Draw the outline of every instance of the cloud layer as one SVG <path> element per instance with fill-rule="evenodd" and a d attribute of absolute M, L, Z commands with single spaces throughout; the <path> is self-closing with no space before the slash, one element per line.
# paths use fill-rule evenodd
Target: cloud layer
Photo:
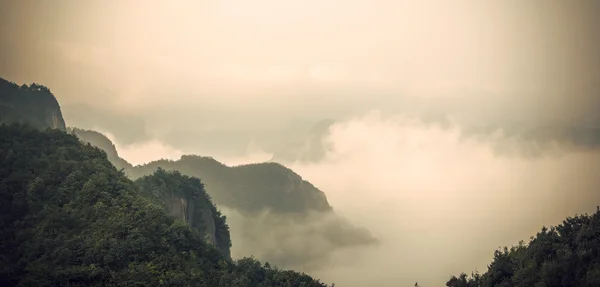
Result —
<path fill-rule="evenodd" d="M 242 217 L 233 210 L 223 210 L 231 224 L 234 256 L 256 255 L 259 259 L 281 262 L 282 267 L 307 271 L 327 281 L 346 286 L 363 286 L 377 283 L 380 287 L 419 283 L 425 286 L 443 285 L 450 275 L 472 270 L 485 271 L 495 249 L 502 246 L 515 244 L 532 236 L 544 225 L 557 224 L 567 216 L 593 211 L 600 202 L 600 180 L 596 175 L 600 167 L 600 151 L 570 144 L 563 140 L 541 140 L 537 137 L 516 136 L 501 129 L 473 132 L 467 130 L 454 120 L 432 121 L 404 114 L 389 114 L 373 111 L 336 122 L 329 127 L 329 133 L 322 139 L 330 148 L 320 161 L 288 163 L 289 167 L 324 191 L 337 214 L 349 219 L 352 225 L 365 227 L 380 242 L 375 245 L 360 245 L 328 252 L 333 241 L 326 235 L 337 228 L 344 228 L 337 219 L 307 220 L 282 219 L 277 222 L 265 216 L 255 218 L 256 226 L 265 226 L 264 230 L 244 229 Z M 226 164 L 237 164 L 267 160 L 271 155 L 258 147 L 251 149 L 245 157 L 221 158 Z M 150 151 L 137 150 L 148 159 L 166 157 L 172 153 L 154 149 Z M 282 240 L 276 242 L 265 241 L 265 231 Z M 316 231 L 323 236 L 304 236 Z M 324 239 L 307 241 L 302 238 Z"/>
<path fill-rule="evenodd" d="M 294 164 L 291 168 L 326 192 L 330 202 L 337 212 L 347 217 L 355 224 L 366 227 L 382 242 L 380 247 L 367 250 L 354 250 L 339 254 L 339 261 L 331 267 L 315 271 L 315 275 L 345 286 L 362 286 L 375 283 L 379 286 L 392 286 L 412 284 L 416 281 L 425 286 L 440 286 L 453 274 L 471 270 L 485 271 L 496 247 L 515 244 L 532 236 L 544 225 L 557 224 L 566 216 L 593 211 L 600 202 L 600 181 L 595 175 L 600 168 L 600 151 L 566 148 L 558 143 L 552 151 L 542 147 L 537 147 L 530 142 L 504 137 L 500 131 L 475 138 L 464 136 L 459 125 L 444 126 L 426 123 L 416 118 L 399 115 L 386 117 L 374 112 L 333 125 L 326 140 L 334 146 L 322 162 L 310 164 Z M 537 149 L 542 156 L 531 157 L 518 153 L 498 153 L 497 149 L 508 150 Z"/>

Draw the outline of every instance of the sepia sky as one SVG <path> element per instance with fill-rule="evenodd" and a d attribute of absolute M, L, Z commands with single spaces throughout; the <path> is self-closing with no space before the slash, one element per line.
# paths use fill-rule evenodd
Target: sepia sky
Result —
<path fill-rule="evenodd" d="M 220 125 L 235 128 L 246 125 L 270 127 L 289 120 L 337 116 L 370 109 L 419 111 L 428 109 L 457 114 L 482 114 L 496 121 L 501 116 L 535 121 L 552 119 L 593 118 L 599 101 L 600 63 L 599 3 L 595 1 L 539 1 L 527 3 L 520 1 L 295 1 L 260 0 L 256 1 L 66 1 L 7 0 L 0 8 L 1 34 L 0 75 L 16 82 L 41 82 L 53 90 L 69 114 L 69 105 L 83 104 L 117 113 L 139 116 L 154 130 L 177 124 L 184 129 L 196 128 L 213 129 Z"/>
<path fill-rule="evenodd" d="M 384 250 L 339 254 L 337 263 L 314 274 L 345 286 L 360 286 L 377 281 L 381 287 L 418 282 L 424 286 L 441 286 L 450 275 L 475 270 L 484 271 L 497 247 L 526 240 L 544 225 L 555 224 L 568 215 L 594 211 L 599 201 L 600 129 L 600 1 L 451 1 L 265 0 L 177 1 L 85 0 L 4 0 L 0 6 L 0 77 L 22 84 L 34 82 L 49 86 L 60 102 L 67 125 L 97 130 L 110 136 L 124 158 L 138 165 L 161 157 L 177 159 L 183 152 L 217 156 L 231 164 L 270 159 L 266 146 L 302 136 L 313 125 L 328 118 L 337 120 L 324 140 L 334 147 L 320 163 L 289 163 L 292 168 L 325 192 L 335 210 L 372 231 L 384 244 Z M 234 241 L 233 254 L 252 255 L 252 250 L 240 250 Z M 361 258 L 355 265 L 345 263 Z"/>

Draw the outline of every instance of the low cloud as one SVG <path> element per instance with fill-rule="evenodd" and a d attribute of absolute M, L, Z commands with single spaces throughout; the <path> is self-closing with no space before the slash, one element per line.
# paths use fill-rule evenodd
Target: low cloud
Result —
<path fill-rule="evenodd" d="M 110 133 L 98 128 L 92 129 L 105 135 L 115 146 L 120 157 L 124 159 L 135 166 L 145 164 L 155 160 L 161 159 L 178 160 L 184 153 L 182 151 L 168 145 L 164 144 L 158 140 L 152 139 L 145 141 L 137 142 L 130 144 L 123 144 L 118 141 L 113 134 Z"/>
<path fill-rule="evenodd" d="M 366 229 L 357 227 L 349 221 L 333 213 L 288 214 L 274 213 L 266 211 L 254 217 L 245 216 L 233 209 L 219 207 L 227 217 L 227 221 L 230 227 L 233 245 L 232 250 L 232 256 L 237 259 L 246 256 L 253 256 L 281 268 L 298 270 L 311 273 L 326 268 L 331 268 L 334 261 L 337 267 L 340 263 L 335 260 L 340 253 L 344 253 L 350 250 L 369 250 L 378 248 L 378 240 Z"/>
<path fill-rule="evenodd" d="M 345 286 L 364 286 L 370 284 L 381 286 L 407 286 L 417 281 L 424 286 L 441 286 L 453 274 L 474 270 L 485 271 L 496 247 L 515 244 L 532 236 L 544 225 L 557 224 L 567 216 L 593 211 L 600 202 L 600 180 L 596 175 L 600 167 L 600 151 L 592 149 L 575 149 L 559 142 L 541 144 L 519 137 L 508 136 L 499 129 L 477 136 L 467 136 L 462 127 L 455 123 L 443 125 L 425 122 L 416 117 L 400 115 L 385 116 L 380 113 L 374 112 L 334 124 L 325 140 L 332 148 L 320 163 L 299 163 L 288 165 L 295 171 L 324 191 L 336 212 L 350 219 L 351 223 L 368 228 L 381 243 L 377 249 L 353 249 L 338 253 L 330 268 L 323 268 L 312 272 L 319 278 Z"/>
<path fill-rule="evenodd" d="M 451 275 L 474 270 L 485 272 L 496 248 L 517 243 L 534 235 L 544 225 L 558 224 L 567 216 L 594 211 L 600 200 L 598 171 L 600 167 L 600 150 L 580 144 L 565 132 L 543 137 L 527 129 L 518 132 L 506 126 L 474 130 L 448 116 L 440 120 L 402 114 L 386 114 L 375 111 L 333 123 L 321 139 L 328 148 L 319 161 L 287 162 L 287 166 L 325 192 L 337 215 L 317 219 L 270 216 L 266 213 L 255 218 L 245 218 L 234 210 L 220 207 L 228 217 L 233 241 L 232 255 L 236 257 L 252 255 L 280 266 L 307 272 L 327 282 L 334 282 L 341 286 L 394 286 L 412 284 L 416 281 L 423 286 L 442 286 Z M 179 158 L 181 151 L 154 140 L 130 145 L 117 145 L 120 154 L 129 161 L 139 163 L 161 158 Z M 230 165 L 266 161 L 272 156 L 251 143 L 245 156 L 216 156 L 218 160 Z M 360 244 L 338 244 L 346 238 L 355 238 Z M 580 138 L 595 136 L 592 129 L 580 133 Z M 548 125 L 559 130 L 559 125 Z"/>

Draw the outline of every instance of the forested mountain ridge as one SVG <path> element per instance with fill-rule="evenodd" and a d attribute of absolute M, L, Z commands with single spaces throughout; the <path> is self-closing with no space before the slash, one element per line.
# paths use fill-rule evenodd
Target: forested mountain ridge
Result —
<path fill-rule="evenodd" d="M 317 269 L 326 264 L 332 254 L 340 249 L 352 247 L 374 245 L 378 242 L 367 229 L 355 227 L 347 220 L 337 215 L 327 201 L 325 194 L 291 170 L 280 164 L 271 162 L 236 166 L 228 166 L 210 157 L 191 155 L 182 156 L 180 160 L 157 160 L 144 165 L 127 168 L 128 164 L 121 164 L 124 160 L 120 157 L 109 139 L 97 132 L 73 129 L 74 134 L 83 141 L 104 149 L 115 165 L 123 167 L 125 174 L 134 179 L 151 174 L 160 169 L 168 171 L 178 171 L 185 175 L 200 178 L 210 196 L 219 207 L 229 209 L 230 215 L 237 215 L 236 228 L 232 230 L 233 235 L 237 235 L 237 244 L 245 250 L 252 250 L 253 254 L 259 258 L 287 268 L 310 270 Z M 310 242 L 321 242 L 318 245 Z"/>
<path fill-rule="evenodd" d="M 44 129 L 48 128 L 66 130 L 66 126 L 57 100 L 47 87 L 36 84 L 18 86 L 17 84 L 0 78 L 0 124 L 5 123 L 26 123 L 38 129 Z"/>
<path fill-rule="evenodd" d="M 194 230 L 198 231 L 210 245 L 217 247 L 220 251 L 228 257 L 230 257 L 231 240 L 228 226 L 225 218 L 212 202 L 210 197 L 204 189 L 203 183 L 197 178 L 190 177 L 183 175 L 177 171 L 168 172 L 159 168 L 155 173 L 138 179 L 134 182 L 140 194 L 160 206 L 171 215 L 181 220 Z"/>
<path fill-rule="evenodd" d="M 195 224 L 172 217 L 158 201 L 168 191 L 182 195 L 200 197 L 198 204 L 213 207 L 198 180 L 162 171 L 133 183 L 107 160 L 105 153 L 94 147 L 80 142 L 76 137 L 57 130 L 42 132 L 30 127 L 15 125 L 0 125 L 0 231 L 0 286 L 48 286 L 52 285 L 89 286 L 141 285 L 164 286 L 326 286 L 306 275 L 275 269 L 249 258 L 232 262 L 217 249 L 210 246 Z M 178 183 L 175 190 L 172 185 L 165 187 L 159 183 Z M 224 234 L 227 226 L 222 222 L 221 227 Z"/>
<path fill-rule="evenodd" d="M 133 179 L 153 172 L 160 167 L 166 170 L 177 170 L 187 175 L 201 177 L 205 183 L 210 189 L 211 195 L 219 205 L 230 207 L 249 214 L 256 214 L 266 210 L 279 213 L 304 213 L 312 211 L 323 212 L 332 210 L 324 193 L 302 178 L 291 170 L 277 163 L 268 162 L 235 166 L 230 167 L 221 163 L 210 157 L 191 155 L 184 155 L 178 160 L 157 160 L 144 165 L 135 167 L 127 172 Z"/>
<path fill-rule="evenodd" d="M 522 242 L 517 246 L 495 251 L 493 261 L 488 267 L 488 271 L 482 274 L 475 273 L 470 276 L 464 273 L 458 276 L 453 276 L 445 285 L 451 287 L 502 287 L 506 286 L 525 287 L 533 286 L 537 287 L 548 286 L 584 286 L 589 287 L 600 286 L 600 209 L 592 215 L 586 214 L 568 218 L 561 224 L 555 227 L 543 228 L 527 245 Z"/>
<path fill-rule="evenodd" d="M 102 149 L 106 152 L 110 161 L 118 168 L 124 168 L 127 175 L 133 179 L 153 173 L 156 169 L 177 170 L 186 175 L 201 178 L 206 185 L 211 196 L 219 206 L 226 206 L 245 213 L 256 214 L 266 210 L 285 213 L 303 213 L 311 211 L 328 211 L 332 210 L 323 191 L 319 189 L 288 168 L 280 164 L 271 162 L 233 166 L 228 166 L 219 162 L 211 157 L 192 155 L 184 155 L 178 160 L 157 160 L 144 165 L 134 167 L 119 156 L 114 145 L 106 136 L 94 131 L 71 128 L 71 132 L 82 140 Z"/>
<path fill-rule="evenodd" d="M 282 267 L 291 269 L 314 270 L 326 262 L 336 249 L 354 246 L 375 244 L 376 240 L 366 229 L 355 227 L 346 220 L 336 215 L 327 201 L 325 194 L 286 167 L 273 163 L 267 163 L 234 167 L 228 167 L 209 157 L 193 156 L 185 156 L 177 162 L 159 161 L 140 167 L 134 167 L 119 156 L 113 143 L 101 133 L 69 127 L 68 132 L 101 149 L 111 163 L 131 178 L 138 178 L 154 174 L 160 168 L 173 172 L 181 170 L 180 176 L 200 177 L 212 200 L 222 208 L 229 208 L 228 214 L 238 218 L 235 232 L 238 249 L 245 251 L 236 254 L 236 258 L 253 255 Z M 1 96 L 3 109 L 10 108 L 10 113 L 0 114 L 4 124 L 17 123 L 24 123 L 42 130 L 50 128 L 65 130 L 60 108 L 56 100 L 47 88 L 37 85 L 19 87 L 13 83 L 5 81 Z M 215 224 L 214 240 L 217 247 L 227 256 L 231 239 L 220 240 L 217 224 L 221 217 L 211 210 Z M 181 202 L 178 213 L 174 210 L 166 210 L 172 214 L 177 213 L 181 220 L 187 220 L 180 210 L 187 208 L 187 204 Z M 53 122 L 60 124 L 45 123 L 46 111 L 53 111 Z M 323 242 L 317 246 L 313 245 L 308 251 L 306 246 L 312 242 Z M 205 212 L 199 218 L 207 218 L 209 214 Z M 39 97 L 45 97 L 48 99 L 38 101 Z M 213 239 L 212 232 L 206 238 Z M 200 223 L 199 219 L 191 222 Z M 186 201 L 186 197 L 178 199 Z M 211 231 L 213 225 L 209 224 Z"/>
<path fill-rule="evenodd" d="M 118 169 L 129 169 L 133 167 L 131 164 L 119 156 L 115 146 L 106 136 L 98 132 L 89 130 L 85 130 L 74 127 L 68 127 L 67 129 L 69 133 L 76 135 L 80 139 L 87 143 L 91 144 L 106 152 L 108 160 Z"/>

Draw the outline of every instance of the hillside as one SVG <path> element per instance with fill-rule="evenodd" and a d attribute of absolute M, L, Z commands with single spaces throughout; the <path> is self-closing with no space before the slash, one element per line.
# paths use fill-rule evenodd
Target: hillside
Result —
<path fill-rule="evenodd" d="M 231 231 L 233 237 L 238 239 L 237 244 L 243 255 L 254 255 L 259 258 L 287 268 L 310 270 L 315 270 L 326 264 L 332 254 L 343 248 L 374 245 L 378 242 L 367 229 L 356 227 L 345 219 L 337 215 L 327 201 L 325 194 L 291 170 L 277 163 L 264 163 L 235 166 L 227 166 L 210 157 L 187 155 L 176 161 L 160 160 L 143 165 L 124 169 L 125 173 L 133 179 L 154 173 L 156 170 L 177 171 L 184 175 L 200 178 L 207 189 L 208 194 L 220 208 L 226 209 L 230 224 L 236 226 Z M 83 141 L 105 149 L 109 159 L 119 165 L 123 162 L 110 140 L 97 132 L 74 129 L 74 133 Z"/>
<path fill-rule="evenodd" d="M 75 128 L 69 127 L 68 132 L 75 135 L 80 139 L 97 147 L 106 152 L 108 160 L 118 169 L 129 169 L 133 167 L 130 163 L 119 157 L 118 153 L 115 146 L 107 137 L 100 133 L 94 131 Z"/>
<path fill-rule="evenodd" d="M 556 227 L 544 228 L 527 244 L 521 243 L 517 246 L 495 251 L 493 260 L 486 273 L 468 276 L 464 273 L 458 276 L 453 276 L 445 286 L 454 287 L 515 286 L 600 286 L 600 209 L 594 215 L 582 215 L 568 218 Z"/>
<path fill-rule="evenodd" d="M 182 175 L 177 171 L 167 172 L 162 169 L 158 169 L 155 173 L 140 178 L 134 182 L 140 194 L 165 210 L 172 216 L 180 219 L 192 229 L 198 232 L 202 235 L 207 243 L 218 248 L 224 254 L 230 258 L 230 252 L 231 242 L 228 225 L 225 218 L 212 202 L 209 196 L 204 189 L 204 186 L 199 179 Z"/>
<path fill-rule="evenodd" d="M 324 193 L 302 178 L 291 170 L 277 163 L 261 163 L 229 167 L 212 158 L 193 155 L 184 155 L 178 161 L 162 160 L 155 161 L 141 166 L 137 166 L 128 173 L 134 178 L 151 173 L 159 167 L 168 170 L 178 170 L 187 175 L 201 177 L 211 191 L 211 195 L 219 205 L 230 207 L 249 214 L 256 214 L 268 209 L 273 212 L 290 213 L 303 213 L 311 211 L 332 211 Z"/>
<path fill-rule="evenodd" d="M 106 137 L 98 132 L 73 128 L 72 132 L 83 141 L 90 143 L 106 152 L 110 161 L 119 168 L 125 168 L 128 175 L 133 179 L 152 173 L 158 168 L 169 170 L 177 170 L 184 174 L 201 178 L 209 189 L 210 194 L 218 205 L 230 207 L 245 213 L 256 214 L 266 210 L 287 213 L 303 213 L 311 211 L 332 211 L 331 207 L 327 201 L 325 194 L 291 170 L 282 165 L 275 163 L 262 163 L 230 167 L 223 164 L 210 157 L 191 155 L 182 156 L 180 160 L 175 161 L 167 160 L 159 160 L 143 165 L 134 167 L 119 156 L 113 143 Z"/>
<path fill-rule="evenodd" d="M 17 125 L 1 125 L 0 130 L 0 200 L 0 282 L 0 286 L 67 286 L 112 286 L 116 285 L 185 286 L 326 286 L 306 275 L 275 269 L 249 258 L 232 262 L 207 240 L 207 227 L 203 210 L 210 210 L 215 227 L 216 241 L 226 237 L 226 224 L 206 194 L 199 180 L 160 170 L 153 175 L 141 179 L 135 184 L 107 160 L 105 153 L 90 145 L 82 144 L 76 137 L 57 130 L 42 132 L 30 127 Z M 170 215 L 176 210 L 170 208 L 173 199 L 187 199 L 185 220 Z M 194 202 L 194 208 L 189 209 L 189 202 Z"/>
<path fill-rule="evenodd" d="M 335 214 L 328 203 L 324 193 L 292 171 L 281 165 L 273 163 L 266 163 L 233 167 L 226 166 L 209 157 L 193 156 L 185 156 L 179 161 L 157 161 L 144 166 L 134 167 L 119 156 L 113 143 L 101 133 L 75 128 L 69 128 L 68 132 L 76 135 L 83 141 L 100 148 L 111 163 L 131 178 L 135 179 L 138 186 L 144 182 L 139 179 L 149 175 L 158 176 L 154 173 L 161 168 L 173 176 L 184 176 L 201 178 L 211 199 L 235 219 L 236 230 L 231 232 L 238 241 L 236 258 L 253 255 L 286 268 L 301 268 L 305 270 L 313 270 L 324 264 L 337 249 L 355 246 L 376 244 L 376 240 L 366 229 L 354 227 L 351 223 Z M 35 85 L 19 87 L 15 84 L 4 80 L 2 87 L 2 108 L 9 112 L 0 114 L 3 123 L 25 123 L 39 129 L 53 128 L 66 131 L 58 102 L 46 87 Z M 227 256 L 229 256 L 231 239 L 218 238 L 224 234 L 218 232 L 217 223 L 221 217 L 217 211 L 211 210 L 214 221 L 215 231 L 203 235 L 215 239 L 213 243 Z M 186 204 L 180 203 L 178 212 L 176 206 L 172 206 L 166 211 L 171 214 L 178 214 L 180 219 L 189 222 L 181 210 L 188 208 Z M 208 213 L 196 215 L 196 220 L 192 219 L 193 224 L 203 222 L 201 218 L 208 218 Z M 180 201 L 191 202 L 183 197 L 178 197 Z M 176 198 L 162 198 L 166 200 L 176 201 Z M 184 183 L 189 179 L 180 178 Z M 319 245 L 312 244 L 320 241 Z"/>
<path fill-rule="evenodd" d="M 44 129 L 48 128 L 66 130 L 65 123 L 57 100 L 47 87 L 36 84 L 18 86 L 17 84 L 8 81 L 4 79 L 0 78 L 0 124 L 5 123 L 26 123 L 38 129 Z"/>

